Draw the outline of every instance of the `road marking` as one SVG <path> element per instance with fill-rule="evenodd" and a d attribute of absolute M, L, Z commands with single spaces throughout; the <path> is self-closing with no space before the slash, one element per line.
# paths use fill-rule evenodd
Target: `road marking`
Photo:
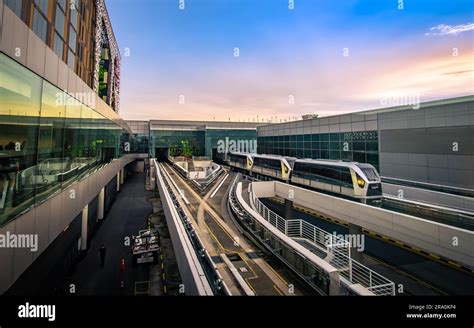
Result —
<path fill-rule="evenodd" d="M 449 296 L 449 294 L 426 282 L 409 273 L 402 270 L 394 266 L 380 260 L 374 257 L 367 254 L 365 254 L 367 257 L 373 260 L 383 266 L 389 267 L 390 268 L 401 275 L 408 277 L 421 285 L 425 287 L 433 290 L 444 296 Z"/>
<path fill-rule="evenodd" d="M 284 279 L 283 278 L 269 263 L 265 262 L 263 262 L 281 281 L 287 286 L 288 286 L 288 282 Z"/>
<path fill-rule="evenodd" d="M 213 198 L 214 196 L 221 187 L 229 175 L 230 174 L 227 174 L 218 186 L 211 195 L 210 198 Z"/>
<path fill-rule="evenodd" d="M 280 296 L 284 296 L 283 292 L 281 291 L 280 290 L 276 285 L 273 285 L 273 288 L 278 292 Z"/>
<path fill-rule="evenodd" d="M 171 177 L 171 176 L 167 171 L 165 168 L 164 170 L 166 173 L 168 177 L 180 195 L 183 200 L 185 201 L 186 205 L 188 205 L 190 204 L 188 200 L 186 198 L 182 189 L 178 188 L 177 184 L 174 181 Z M 164 168 L 164 166 L 162 167 Z"/>

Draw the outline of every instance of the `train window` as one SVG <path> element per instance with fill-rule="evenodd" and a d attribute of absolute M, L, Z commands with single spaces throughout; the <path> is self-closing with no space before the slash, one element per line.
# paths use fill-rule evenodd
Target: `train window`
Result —
<path fill-rule="evenodd" d="M 378 181 L 378 177 L 374 169 L 370 168 L 361 168 L 362 172 L 365 174 L 369 181 Z"/>
<path fill-rule="evenodd" d="M 341 169 L 341 181 L 343 184 L 347 184 L 351 186 L 352 186 L 353 182 L 352 181 L 351 173 L 349 169 L 350 168 L 345 168 Z"/>

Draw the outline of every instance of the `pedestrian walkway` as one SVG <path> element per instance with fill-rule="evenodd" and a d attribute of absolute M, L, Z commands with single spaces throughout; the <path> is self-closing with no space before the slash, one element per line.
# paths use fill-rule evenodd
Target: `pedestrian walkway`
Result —
<path fill-rule="evenodd" d="M 153 196 L 153 192 L 145 191 L 145 173 L 133 173 L 126 180 L 106 217 L 96 232 L 90 244 L 86 255 L 77 265 L 75 271 L 70 279 L 70 283 L 75 285 L 76 295 L 135 295 L 135 285 L 141 286 L 140 282 L 148 281 L 149 269 L 147 265 L 132 267 L 132 259 L 130 246 L 125 245 L 126 238 L 147 227 L 147 218 L 153 211 L 152 205 L 147 199 Z M 106 252 L 104 268 L 101 268 L 99 250 L 102 243 L 106 246 Z M 125 271 L 121 270 L 121 258 L 125 259 Z M 121 281 L 125 282 L 121 289 Z"/>

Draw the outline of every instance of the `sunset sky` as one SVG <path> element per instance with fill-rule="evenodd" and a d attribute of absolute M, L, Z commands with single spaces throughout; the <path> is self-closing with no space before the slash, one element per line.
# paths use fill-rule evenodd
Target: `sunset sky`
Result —
<path fill-rule="evenodd" d="M 185 10 L 179 10 L 179 0 L 105 0 L 122 56 L 120 114 L 126 119 L 175 119 L 252 121 L 258 119 L 278 121 L 292 119 L 308 113 L 316 113 L 322 116 L 382 107 L 382 101 L 388 97 L 419 95 L 421 101 L 474 94 L 474 5 L 472 0 L 435 1 L 429 0 L 403 0 L 403 9 L 399 9 L 399 0 L 343 0 L 339 1 L 317 0 L 294 0 L 294 10 L 288 9 L 288 0 L 185 0 Z M 234 56 L 237 47 L 240 55 Z"/>

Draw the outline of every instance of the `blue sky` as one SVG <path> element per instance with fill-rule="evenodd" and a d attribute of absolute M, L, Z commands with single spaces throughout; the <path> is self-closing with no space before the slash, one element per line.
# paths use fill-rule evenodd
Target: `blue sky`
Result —
<path fill-rule="evenodd" d="M 288 120 L 306 113 L 317 113 L 323 116 L 352 111 L 381 107 L 381 99 L 400 95 L 417 94 L 422 101 L 469 94 L 473 93 L 473 72 L 474 6 L 472 1 L 454 1 L 403 0 L 403 9 L 398 9 L 398 0 L 334 1 L 294 0 L 294 10 L 289 10 L 287 0 L 185 0 L 185 10 L 179 10 L 179 0 L 105 0 L 115 35 L 122 53 L 121 88 L 121 116 L 130 119 L 178 119 L 255 120 L 258 114 L 260 120 Z M 235 47 L 239 52 L 239 57 L 234 56 Z M 128 48 L 131 56 L 124 55 Z"/>

